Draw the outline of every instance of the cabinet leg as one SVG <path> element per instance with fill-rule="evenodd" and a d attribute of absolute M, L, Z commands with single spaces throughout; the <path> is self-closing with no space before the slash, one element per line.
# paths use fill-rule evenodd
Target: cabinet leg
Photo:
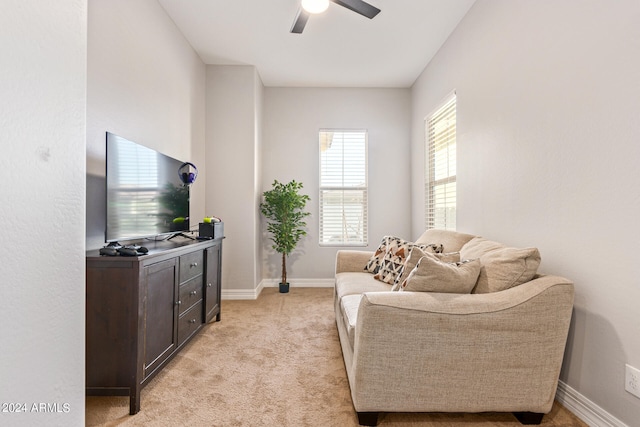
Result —
<path fill-rule="evenodd" d="M 135 387 L 135 388 L 131 390 L 130 397 L 130 415 L 134 415 L 138 413 L 140 409 L 140 387 Z"/>

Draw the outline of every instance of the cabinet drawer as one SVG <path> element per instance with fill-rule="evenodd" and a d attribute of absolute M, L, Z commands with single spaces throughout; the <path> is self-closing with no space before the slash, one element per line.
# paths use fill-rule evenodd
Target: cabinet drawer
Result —
<path fill-rule="evenodd" d="M 201 275 L 185 283 L 180 286 L 179 295 L 179 299 L 180 303 L 179 308 L 179 315 L 181 315 L 199 301 L 202 300 L 203 292 L 203 279 Z"/>
<path fill-rule="evenodd" d="M 182 344 L 200 328 L 202 324 L 202 299 L 197 304 L 180 316 L 178 323 L 178 345 Z"/>
<path fill-rule="evenodd" d="M 188 280 L 200 275 L 203 273 L 203 251 L 197 251 L 186 255 L 180 256 L 180 283 L 184 283 Z"/>

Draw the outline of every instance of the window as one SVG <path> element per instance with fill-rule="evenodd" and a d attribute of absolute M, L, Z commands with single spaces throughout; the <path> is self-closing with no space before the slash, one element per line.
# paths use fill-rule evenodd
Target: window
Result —
<path fill-rule="evenodd" d="M 425 120 L 426 145 L 427 149 L 425 197 L 426 229 L 434 228 L 448 230 L 456 230 L 456 95 L 452 94 L 439 109 Z"/>
<path fill-rule="evenodd" d="M 367 132 L 363 130 L 338 131 L 334 130 L 320 130 L 319 135 L 320 163 L 319 209 L 320 227 L 320 245 L 329 246 L 367 246 Z"/>

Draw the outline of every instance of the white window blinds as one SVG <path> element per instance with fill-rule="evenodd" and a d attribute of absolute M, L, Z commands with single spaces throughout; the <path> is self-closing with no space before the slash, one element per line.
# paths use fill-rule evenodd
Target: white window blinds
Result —
<path fill-rule="evenodd" d="M 456 230 L 456 97 L 454 93 L 439 109 L 425 120 L 426 145 L 427 149 L 425 197 L 426 229 L 434 228 L 448 230 Z"/>
<path fill-rule="evenodd" d="M 320 163 L 319 209 L 320 225 L 320 245 L 331 246 L 367 246 L 367 132 L 363 130 L 344 131 L 330 130 L 320 130 L 319 135 Z"/>

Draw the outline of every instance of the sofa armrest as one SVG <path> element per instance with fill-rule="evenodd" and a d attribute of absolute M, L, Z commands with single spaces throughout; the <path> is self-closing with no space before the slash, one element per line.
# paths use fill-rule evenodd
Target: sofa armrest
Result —
<path fill-rule="evenodd" d="M 369 260 L 374 253 L 373 251 L 347 250 L 339 250 L 336 255 L 336 259 L 335 272 L 336 274 L 344 272 L 363 272 L 366 265 Z"/>
<path fill-rule="evenodd" d="M 358 311 L 353 358 L 354 404 L 358 411 L 447 411 L 451 412 L 512 411 L 545 413 L 550 410 L 554 399 L 571 317 L 573 301 L 573 283 L 559 276 L 544 276 L 517 287 L 496 293 L 467 295 L 405 292 L 368 292 L 363 295 Z"/>

